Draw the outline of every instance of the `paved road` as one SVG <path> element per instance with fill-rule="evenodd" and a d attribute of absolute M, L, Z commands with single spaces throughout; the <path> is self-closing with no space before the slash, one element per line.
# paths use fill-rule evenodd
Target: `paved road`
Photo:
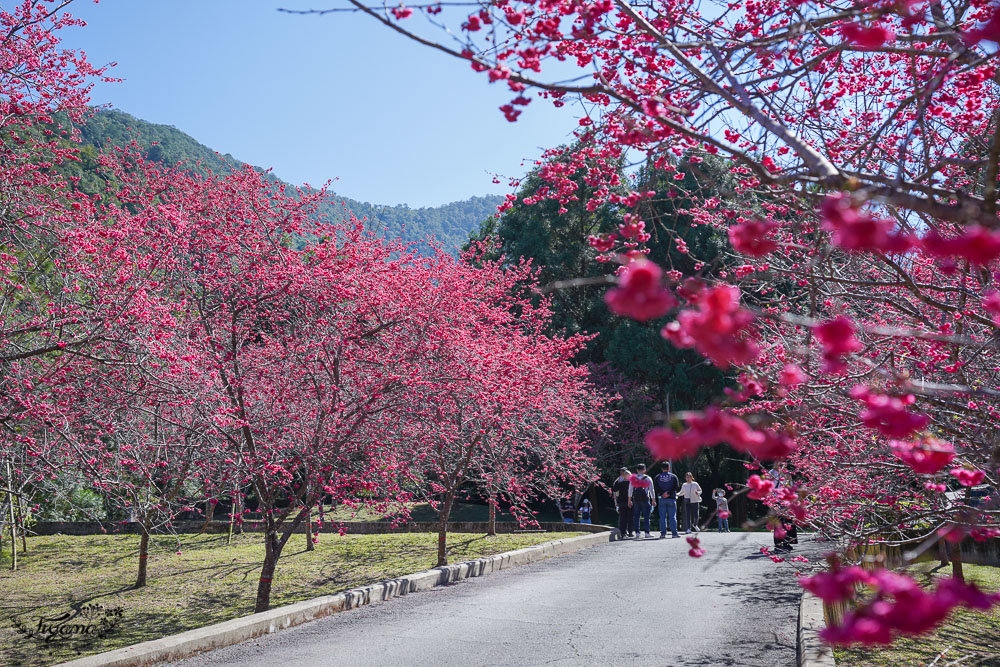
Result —
<path fill-rule="evenodd" d="M 769 543 L 769 534 L 703 534 L 702 544 L 708 553 L 702 559 L 690 559 L 684 538 L 617 542 L 339 614 L 188 660 L 184 666 L 226 665 L 393 666 L 595 665 L 692 666 L 709 665 L 769 666 L 794 664 L 798 589 L 787 563 L 776 565 L 758 550 Z M 816 550 L 804 541 L 798 550 L 811 557 Z"/>

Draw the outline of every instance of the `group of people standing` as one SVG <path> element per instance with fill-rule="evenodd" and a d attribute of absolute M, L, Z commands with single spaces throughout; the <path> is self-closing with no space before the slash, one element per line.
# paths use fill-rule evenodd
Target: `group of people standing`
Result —
<path fill-rule="evenodd" d="M 699 524 L 702 489 L 691 472 L 686 473 L 683 485 L 672 472 L 670 463 L 663 463 L 660 473 L 654 478 L 648 477 L 645 464 L 637 464 L 635 474 L 631 474 L 627 468 L 621 467 L 619 476 L 612 485 L 612 491 L 619 518 L 619 531 L 622 538 L 638 536 L 644 526 L 645 538 L 650 538 L 651 514 L 655 505 L 659 520 L 660 539 L 665 538 L 668 526 L 673 538 L 678 537 L 677 503 L 679 499 L 684 502 L 682 514 L 685 533 L 700 532 Z M 721 489 L 714 489 L 712 497 L 716 504 L 719 532 L 729 532 L 728 503 L 725 492 Z"/>
<path fill-rule="evenodd" d="M 591 502 L 587 499 L 583 499 L 578 509 L 574 504 L 572 498 L 568 497 L 562 499 L 559 504 L 560 512 L 563 523 L 573 523 L 592 524 L 592 512 L 593 508 Z"/>

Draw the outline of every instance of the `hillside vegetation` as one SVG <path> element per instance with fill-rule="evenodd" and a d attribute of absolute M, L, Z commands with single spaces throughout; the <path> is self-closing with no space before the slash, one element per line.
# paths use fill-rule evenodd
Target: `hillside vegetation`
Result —
<path fill-rule="evenodd" d="M 83 160 L 64 167 L 70 174 L 80 179 L 80 188 L 96 193 L 102 186 L 93 170 L 93 163 L 102 147 L 107 145 L 124 146 L 135 140 L 152 161 L 166 165 L 184 164 L 186 168 L 221 175 L 243 167 L 244 163 L 229 154 L 220 154 L 175 127 L 147 122 L 119 110 L 97 109 L 89 119 L 79 127 L 83 148 Z M 458 249 L 503 200 L 501 196 L 479 196 L 434 207 L 411 208 L 405 205 L 386 206 L 359 201 L 331 193 L 325 205 L 321 207 L 320 214 L 336 219 L 353 214 L 359 219 L 366 219 L 369 228 L 385 237 L 424 245 L 427 239 L 433 238 L 449 251 Z M 274 177 L 275 183 L 283 183 L 279 178 Z"/>

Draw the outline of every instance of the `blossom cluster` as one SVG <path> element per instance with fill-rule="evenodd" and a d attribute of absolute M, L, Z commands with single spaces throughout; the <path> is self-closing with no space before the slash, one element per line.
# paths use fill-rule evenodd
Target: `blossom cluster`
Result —
<path fill-rule="evenodd" d="M 912 577 L 882 569 L 870 572 L 856 566 L 843 568 L 835 562 L 829 571 L 800 579 L 800 585 L 827 603 L 857 600 L 858 588 L 865 587 L 871 589 L 872 597 L 846 613 L 841 622 L 820 631 L 823 640 L 836 645 L 879 645 L 891 643 L 896 636 L 922 634 L 932 631 L 945 621 L 954 608 L 960 607 L 985 611 L 1000 603 L 1000 594 L 984 592 L 974 585 L 955 578 L 941 578 L 929 592 L 920 586 Z"/>

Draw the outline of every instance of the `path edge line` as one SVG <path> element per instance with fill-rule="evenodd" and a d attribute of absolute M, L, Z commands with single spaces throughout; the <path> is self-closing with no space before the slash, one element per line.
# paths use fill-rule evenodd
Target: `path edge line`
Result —
<path fill-rule="evenodd" d="M 529 547 L 419 572 L 338 593 L 292 604 L 110 651 L 62 663 L 57 667 L 136 667 L 174 661 L 235 644 L 337 613 L 471 578 L 573 552 L 614 540 L 618 530 L 613 530 L 551 541 Z"/>
<path fill-rule="evenodd" d="M 818 634 L 825 625 L 825 619 L 822 599 L 805 590 L 802 595 L 799 608 L 797 636 L 798 652 L 798 667 L 837 667 L 832 647 L 823 642 Z"/>

